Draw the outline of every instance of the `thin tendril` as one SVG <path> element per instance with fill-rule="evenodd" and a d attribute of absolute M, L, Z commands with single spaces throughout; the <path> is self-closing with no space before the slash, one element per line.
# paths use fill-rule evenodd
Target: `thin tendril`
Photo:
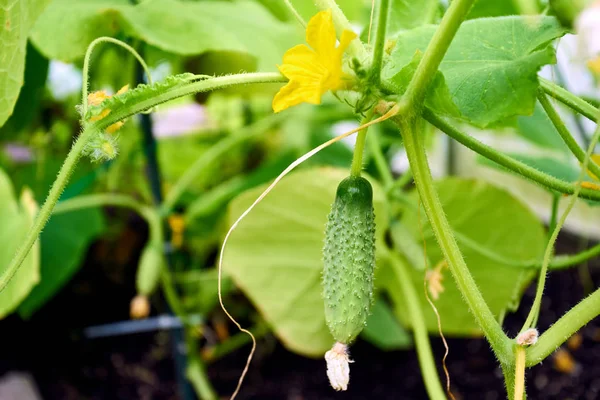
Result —
<path fill-rule="evenodd" d="M 428 291 L 427 282 L 427 275 L 429 271 L 426 241 L 424 235 L 422 225 L 420 208 L 421 206 L 419 198 L 418 207 L 418 222 L 419 230 L 421 234 L 423 242 L 423 251 L 426 270 L 424 277 L 423 286 L 426 299 L 436 315 L 437 321 L 438 331 L 442 340 L 445 350 L 442 360 L 442 364 L 446 379 L 446 390 L 447 394 L 452 400 L 456 400 L 450 389 L 451 385 L 451 381 L 449 372 L 447 368 L 446 362 L 449 352 L 449 347 L 442 330 L 441 318 L 437 309 L 430 297 Z"/>
<path fill-rule="evenodd" d="M 307 26 L 306 22 L 303 18 L 293 5 L 290 0 L 284 0 L 284 2 L 290 11 L 298 21 L 303 27 L 305 30 Z"/>
<path fill-rule="evenodd" d="M 386 113 L 380 117 L 354 129 L 344 133 L 322 144 L 308 152 L 293 162 L 279 175 L 275 179 L 261 194 L 240 216 L 232 225 L 228 231 L 223 241 L 219 257 L 218 268 L 218 297 L 221 308 L 228 317 L 237 327 L 240 331 L 249 335 L 252 340 L 252 347 L 245 366 L 240 377 L 236 388 L 230 399 L 233 400 L 238 394 L 256 349 L 256 340 L 254 336 L 250 331 L 243 328 L 237 321 L 227 310 L 223 302 L 222 293 L 222 269 L 225 247 L 230 236 L 239 224 L 253 209 L 257 205 L 258 205 L 285 176 L 299 165 L 322 150 L 335 143 L 357 132 L 377 123 L 384 121 L 398 114 L 400 107 L 396 105 Z"/>
<path fill-rule="evenodd" d="M 372 4 L 370 14 L 370 19 L 368 33 L 368 39 L 367 44 L 370 44 L 371 35 L 373 20 L 374 16 L 375 0 L 372 0 Z"/>
<path fill-rule="evenodd" d="M 121 46 L 134 55 L 134 56 L 142 66 L 147 76 L 148 83 L 152 85 L 152 80 L 149 68 L 141 56 L 134 48 L 119 40 L 109 37 L 100 37 L 91 42 L 87 49 L 84 60 L 83 69 L 82 99 L 82 116 L 87 113 L 88 104 L 87 100 L 88 94 L 89 68 L 89 64 L 92 52 L 96 45 L 105 42 L 109 42 Z"/>

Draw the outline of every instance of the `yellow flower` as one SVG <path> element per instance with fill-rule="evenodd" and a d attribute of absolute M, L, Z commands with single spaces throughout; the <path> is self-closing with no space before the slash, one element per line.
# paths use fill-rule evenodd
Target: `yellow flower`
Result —
<path fill-rule="evenodd" d="M 100 105 L 103 101 L 111 97 L 104 90 L 90 93 L 87 99 L 88 105 L 92 106 L 96 106 Z M 100 114 L 90 117 L 90 121 L 94 122 L 102 119 L 109 115 L 111 111 L 110 109 L 104 109 Z M 113 124 L 106 128 L 106 133 L 113 133 L 117 131 L 126 121 L 120 121 L 114 124 Z M 129 85 L 125 85 L 115 94 L 118 95 L 128 91 Z"/>
<path fill-rule="evenodd" d="M 328 91 L 344 89 L 348 87 L 349 76 L 342 71 L 342 57 L 345 50 L 356 36 L 353 31 L 344 30 L 338 47 L 336 47 L 336 37 L 331 10 L 320 12 L 310 19 L 306 29 L 306 41 L 312 48 L 305 45 L 298 45 L 288 50 L 283 56 L 283 65 L 278 66 L 281 73 L 290 80 L 275 96 L 272 104 L 274 112 L 279 112 L 289 107 L 305 102 L 313 104 L 320 104 L 322 95 Z"/>

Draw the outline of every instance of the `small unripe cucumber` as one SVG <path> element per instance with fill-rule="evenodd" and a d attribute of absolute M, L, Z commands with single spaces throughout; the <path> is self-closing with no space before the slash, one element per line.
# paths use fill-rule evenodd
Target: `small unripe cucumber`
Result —
<path fill-rule="evenodd" d="M 365 326 L 373 296 L 373 278 L 375 263 L 375 219 L 373 207 L 373 191 L 370 183 L 364 178 L 350 176 L 342 181 L 338 186 L 335 200 L 328 218 L 326 229 L 324 250 L 323 293 L 325 305 L 325 315 L 327 324 L 335 340 L 345 344 L 351 343 Z"/>
<path fill-rule="evenodd" d="M 136 278 L 136 286 L 138 294 L 149 296 L 156 288 L 160 278 L 161 269 L 162 269 L 164 261 L 163 254 L 161 251 L 161 245 L 150 243 L 143 249 L 139 263 Z"/>

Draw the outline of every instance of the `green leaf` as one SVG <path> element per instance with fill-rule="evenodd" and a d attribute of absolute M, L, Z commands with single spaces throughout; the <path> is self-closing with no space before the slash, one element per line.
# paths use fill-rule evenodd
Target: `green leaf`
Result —
<path fill-rule="evenodd" d="M 562 152 L 568 154 L 569 150 L 545 112 L 539 102 L 536 103 L 533 115 L 529 116 L 522 116 L 518 117 L 517 132 L 523 137 L 541 147 Z"/>
<path fill-rule="evenodd" d="M 22 317 L 28 318 L 40 308 L 58 292 L 72 277 L 80 268 L 90 242 L 105 230 L 104 220 L 100 209 L 90 208 L 52 216 L 42 233 L 40 237 L 41 243 L 41 282 L 32 291 L 19 308 L 19 312 Z"/>
<path fill-rule="evenodd" d="M 410 0 L 392 0 L 388 22 L 388 32 L 393 34 L 403 30 L 413 29 L 422 25 L 433 23 L 440 14 L 440 5 L 438 0 L 422 0 L 418 1 Z"/>
<path fill-rule="evenodd" d="M 54 0 L 36 24 L 32 37 L 37 47 L 49 58 L 71 61 L 81 58 L 91 41 L 100 36 L 114 36 L 123 33 L 139 39 L 160 49 L 182 55 L 196 55 L 211 51 L 232 51 L 250 54 L 258 58 L 258 69 L 274 71 L 285 50 L 302 40 L 297 28 L 279 21 L 259 4 L 246 1 L 227 2 L 217 1 L 194 2 L 174 0 L 148 0 L 134 6 L 127 0 Z"/>
<path fill-rule="evenodd" d="M 409 348 L 412 344 L 412 335 L 399 323 L 389 305 L 380 297 L 375 300 L 371 310 L 371 314 L 367 320 L 367 324 L 361 334 L 361 337 L 381 349 L 387 351 L 403 349 Z"/>
<path fill-rule="evenodd" d="M 40 105 L 45 89 L 46 80 L 48 73 L 49 61 L 40 54 L 35 47 L 28 42 L 26 50 L 26 57 L 24 77 L 24 85 L 21 89 L 18 99 L 14 107 L 13 113 L 0 130 L 0 136 L 4 136 L 4 138 L 13 138 L 15 135 L 34 123 L 40 118 Z"/>
<path fill-rule="evenodd" d="M 471 9 L 466 19 L 471 19 L 489 17 L 496 17 L 514 15 L 518 15 L 519 11 L 515 6 L 515 0 L 477 0 Z"/>
<path fill-rule="evenodd" d="M 553 17 L 500 17 L 475 19 L 462 24 L 440 67 L 453 98 L 462 115 L 473 124 L 484 127 L 516 115 L 532 115 L 534 108 L 538 86 L 537 71 L 544 65 L 555 62 L 555 57 L 551 42 L 566 32 Z M 428 25 L 413 30 L 400 33 L 390 60 L 383 73 L 389 80 L 411 62 L 410 57 L 418 50 L 424 52 L 437 27 L 432 25 Z"/>
<path fill-rule="evenodd" d="M 333 340 L 325 323 L 323 299 L 321 295 L 322 252 L 325 226 L 338 183 L 350 174 L 347 169 L 325 168 L 314 168 L 297 172 L 282 180 L 276 187 L 240 224 L 232 234 L 225 250 L 223 267 L 237 285 L 250 299 L 285 345 L 293 351 L 310 356 L 320 356 L 331 347 Z M 379 245 L 387 224 L 387 210 L 382 189 L 373 181 L 373 187 L 378 239 Z M 259 187 L 243 193 L 230 204 L 229 225 L 257 198 L 265 187 Z"/>
<path fill-rule="evenodd" d="M 452 178 L 437 182 L 436 186 L 448 220 L 457 237 L 460 248 L 471 272 L 489 307 L 498 318 L 502 319 L 506 311 L 515 309 L 526 286 L 535 274 L 532 270 L 522 269 L 508 263 L 504 263 L 489 254 L 496 254 L 508 260 L 529 261 L 541 258 L 545 247 L 546 235 L 542 224 L 529 209 L 504 190 L 480 181 Z M 448 268 L 444 266 L 442 270 L 444 291 L 434 303 L 440 315 L 443 332 L 447 334 L 467 336 L 482 334 L 456 286 Z M 433 268 L 442 261 L 443 257 L 426 216 L 421 208 L 420 213 L 406 213 L 402 220 L 416 239 L 425 238 L 428 255 Z M 413 283 L 417 289 L 429 332 L 438 332 L 437 319 L 426 299 L 423 289 L 424 272 L 411 269 Z M 405 325 L 411 325 L 405 309 L 396 276 L 392 268 L 387 267 L 379 280 L 388 283 L 388 290 Z M 411 195 L 416 202 L 417 193 L 413 192 Z"/>
<path fill-rule="evenodd" d="M 425 101 L 426 106 L 427 106 L 439 114 L 450 116 L 460 116 L 460 112 L 454 103 L 452 97 L 442 73 L 438 71 L 435 75 L 428 88 Z M 397 73 L 390 78 L 391 82 L 396 85 L 396 89 L 397 93 L 403 93 L 407 88 L 416 70 L 418 65 L 422 58 L 423 54 L 420 50 L 417 50 L 409 64 L 404 67 Z"/>
<path fill-rule="evenodd" d="M 27 37 L 34 22 L 49 2 L 49 0 L 0 0 L 0 44 L 0 126 L 2 126 L 11 115 L 24 82 L 24 73 Z"/>
<path fill-rule="evenodd" d="M 20 202 L 15 198 L 12 185 L 7 175 L 0 168 L 0 222 L 0 242 L 2 246 L 0 250 L 0 274 L 3 274 L 13 257 L 33 222 L 33 218 L 37 212 L 37 205 L 33 199 L 31 191 L 24 189 Z M 8 284 L 0 293 L 0 319 L 13 312 L 39 281 L 39 241 L 36 241 L 29 254 Z"/>

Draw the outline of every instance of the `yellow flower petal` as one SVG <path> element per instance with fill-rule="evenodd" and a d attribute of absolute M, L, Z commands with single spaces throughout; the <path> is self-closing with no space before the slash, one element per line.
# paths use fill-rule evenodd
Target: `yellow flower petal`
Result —
<path fill-rule="evenodd" d="M 306 39 L 312 49 L 304 45 L 298 45 L 288 50 L 284 55 L 282 65 L 278 67 L 282 74 L 289 79 L 288 84 L 281 88 L 273 100 L 273 108 L 276 113 L 289 107 L 305 102 L 313 104 L 320 104 L 322 95 L 329 90 L 347 89 L 349 77 L 342 70 L 342 59 L 344 51 L 356 37 L 353 31 L 344 31 L 340 40 L 340 45 L 336 49 L 336 37 L 331 10 L 327 10 L 317 13 L 307 24 Z"/>
<path fill-rule="evenodd" d="M 273 100 L 272 106 L 275 113 L 282 111 L 290 107 L 306 102 L 312 104 L 320 104 L 321 100 L 321 96 L 320 87 L 317 87 L 302 85 L 295 81 L 291 81 L 283 87 L 280 90 L 275 96 Z"/>
<path fill-rule="evenodd" d="M 309 75 L 321 76 L 325 75 L 329 72 L 322 64 L 317 54 L 305 45 L 298 45 L 285 52 L 283 59 L 283 65 L 278 67 L 281 72 L 290 80 L 299 79 L 303 79 L 304 76 Z"/>
<path fill-rule="evenodd" d="M 332 57 L 331 50 L 335 47 L 336 41 L 336 37 L 331 10 L 326 10 L 318 13 L 310 19 L 306 29 L 306 38 L 307 42 L 316 52 L 319 56 L 328 58 Z"/>
<path fill-rule="evenodd" d="M 350 44 L 357 36 L 355 32 L 347 30 L 343 30 L 339 45 L 337 49 L 340 57 L 341 60 L 341 57 Z"/>
<path fill-rule="evenodd" d="M 129 84 L 127 84 L 122 87 L 122 88 L 117 91 L 116 95 L 119 95 L 125 93 L 129 88 Z"/>
<path fill-rule="evenodd" d="M 87 100 L 89 105 L 92 106 L 96 106 L 101 104 L 104 100 L 109 98 L 110 96 L 104 91 L 103 90 L 99 91 L 93 92 L 89 94 Z"/>

